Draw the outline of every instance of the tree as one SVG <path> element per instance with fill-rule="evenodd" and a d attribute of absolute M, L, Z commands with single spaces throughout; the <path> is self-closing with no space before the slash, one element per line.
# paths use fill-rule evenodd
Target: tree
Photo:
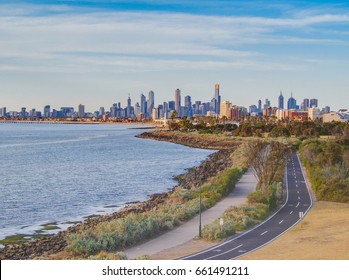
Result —
<path fill-rule="evenodd" d="M 258 181 L 258 186 L 256 187 L 264 193 L 268 191 L 268 186 L 275 182 L 275 177 L 279 169 L 284 167 L 288 159 L 288 155 L 290 148 L 286 145 L 277 141 L 269 142 L 258 140 L 256 141 L 246 142 L 243 152 L 245 156 L 249 161 L 253 171 Z"/>

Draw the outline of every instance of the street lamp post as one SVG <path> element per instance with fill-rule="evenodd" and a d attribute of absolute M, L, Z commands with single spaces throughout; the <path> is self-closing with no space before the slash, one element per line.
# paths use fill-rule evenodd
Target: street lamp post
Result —
<path fill-rule="evenodd" d="M 201 181 L 201 176 L 200 178 L 200 186 L 199 201 L 199 238 L 203 237 L 202 236 L 202 216 L 201 218 L 202 209 L 201 211 L 202 205 L 201 207 L 202 203 L 202 196 Z"/>

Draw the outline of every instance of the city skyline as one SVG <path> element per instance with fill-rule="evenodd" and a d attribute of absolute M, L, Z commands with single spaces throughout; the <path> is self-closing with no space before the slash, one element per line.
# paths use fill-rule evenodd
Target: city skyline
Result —
<path fill-rule="evenodd" d="M 174 90 L 180 88 L 182 97 L 191 96 L 192 100 L 211 100 L 214 95 L 211 85 L 220 84 L 221 101 L 228 100 L 235 104 L 247 107 L 257 103 L 258 99 L 270 98 L 272 105 L 277 106 L 277 98 L 281 90 L 286 101 L 292 92 L 299 103 L 304 98 L 318 98 L 323 106 L 329 104 L 333 110 L 339 110 L 347 103 L 349 62 L 348 44 L 349 4 L 345 2 L 318 1 L 314 4 L 307 1 L 276 1 L 265 3 L 258 1 L 200 1 L 152 1 L 148 0 L 125 2 L 120 0 L 106 1 L 33 1 L 3 1 L 0 5 L 0 34 L 2 41 L 0 48 L 0 106 L 18 110 L 23 106 L 40 110 L 49 103 L 53 107 L 85 105 L 85 111 L 93 111 L 97 108 L 118 102 L 126 104 L 129 93 L 133 101 L 138 100 L 141 93 L 147 96 L 152 89 L 156 96 L 155 103 L 159 104 L 172 99 Z"/>
<path fill-rule="evenodd" d="M 129 117 L 136 118 L 141 114 L 146 118 L 161 119 L 166 114 L 168 119 L 175 110 L 178 117 L 190 117 L 194 115 L 227 116 L 230 109 L 234 107 L 251 115 L 255 114 L 264 115 L 263 110 L 270 109 L 295 110 L 300 112 L 308 111 L 308 108 L 315 108 L 319 111 L 319 99 L 312 97 L 310 100 L 308 97 L 297 101 L 293 96 L 292 91 L 286 105 L 282 91 L 281 90 L 276 102 L 277 105 L 272 104 L 267 97 L 263 104 L 261 99 L 247 107 L 236 104 L 228 100 L 221 100 L 221 96 L 219 90 L 220 86 L 217 82 L 214 86 L 214 96 L 210 101 L 204 100 L 194 100 L 193 103 L 191 95 L 181 96 L 181 90 L 177 88 L 174 93 L 174 98 L 170 100 L 165 101 L 161 104 L 155 103 L 155 93 L 151 89 L 148 94 L 148 100 L 142 92 L 138 99 L 132 100 L 129 94 L 126 105 L 121 102 L 114 102 L 108 111 L 108 106 L 102 106 L 91 111 L 85 111 L 85 105 L 79 103 L 77 111 L 73 105 L 69 107 L 65 106 L 55 108 L 49 104 L 45 105 L 42 111 L 35 108 L 29 108 L 21 106 L 20 110 L 17 111 L 5 106 L 0 106 L 0 117 L 5 117 L 8 113 L 10 117 L 17 113 L 23 117 L 40 117 L 77 117 L 81 118 L 86 116 L 86 114 L 98 114 L 93 116 L 102 117 L 105 113 L 110 117 L 122 118 Z M 330 112 L 330 104 L 325 104 L 322 109 L 323 112 Z M 220 112 L 223 104 L 224 113 Z M 156 112 L 152 111 L 156 108 Z"/>

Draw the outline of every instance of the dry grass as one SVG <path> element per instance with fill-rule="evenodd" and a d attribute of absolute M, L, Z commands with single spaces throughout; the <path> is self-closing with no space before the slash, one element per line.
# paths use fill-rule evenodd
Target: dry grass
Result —
<path fill-rule="evenodd" d="M 349 204 L 326 202 L 316 202 L 313 208 L 303 221 L 288 232 L 268 245 L 260 249 L 241 258 L 244 260 L 311 260 L 349 260 Z M 160 260 L 166 260 L 179 258 L 206 249 L 215 245 L 216 243 L 201 241 L 203 240 L 194 240 L 178 246 L 168 249 L 151 256 L 151 259 Z"/>

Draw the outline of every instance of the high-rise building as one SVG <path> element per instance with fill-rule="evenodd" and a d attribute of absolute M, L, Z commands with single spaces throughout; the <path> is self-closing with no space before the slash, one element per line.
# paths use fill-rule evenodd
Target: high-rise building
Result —
<path fill-rule="evenodd" d="M 140 103 L 141 108 L 141 112 L 145 117 L 147 114 L 147 104 L 145 95 L 141 94 L 141 105 Z"/>
<path fill-rule="evenodd" d="M 27 116 L 26 109 L 27 108 L 23 107 L 21 108 L 21 112 L 20 116 L 24 118 L 25 117 Z"/>
<path fill-rule="evenodd" d="M 258 112 L 261 113 L 262 111 L 262 101 L 260 100 L 258 100 Z"/>
<path fill-rule="evenodd" d="M 51 112 L 50 105 L 46 105 L 44 108 L 43 113 L 44 111 L 44 116 L 45 118 L 49 118 L 51 116 Z"/>
<path fill-rule="evenodd" d="M 284 109 L 284 98 L 282 94 L 282 90 L 280 93 L 280 95 L 278 99 L 278 108 L 280 109 Z"/>
<path fill-rule="evenodd" d="M 138 102 L 137 102 L 134 107 L 134 113 L 136 117 L 141 113 L 141 108 Z"/>
<path fill-rule="evenodd" d="M 291 92 L 291 96 L 288 100 L 287 107 L 288 110 L 294 109 L 297 109 L 297 104 L 296 99 L 293 98 L 293 94 Z"/>
<path fill-rule="evenodd" d="M 99 111 L 99 115 L 101 118 L 104 114 L 105 116 L 105 108 L 104 107 L 100 107 Z"/>
<path fill-rule="evenodd" d="M 147 106 L 147 110 L 149 113 L 153 111 L 152 110 L 154 107 L 154 93 L 151 89 L 151 91 L 149 91 L 148 95 Z"/>
<path fill-rule="evenodd" d="M 181 103 L 181 93 L 180 89 L 176 89 L 175 94 L 175 109 L 177 112 L 179 117 L 181 117 L 181 111 L 180 113 Z"/>
<path fill-rule="evenodd" d="M 6 107 L 2 107 L 1 109 L 0 107 L 0 117 L 6 117 L 7 112 L 6 111 Z"/>
<path fill-rule="evenodd" d="M 318 99 L 310 99 L 310 106 L 308 107 L 318 107 Z"/>
<path fill-rule="evenodd" d="M 83 118 L 85 115 L 85 106 L 81 104 L 79 104 L 78 109 L 78 116 L 79 118 Z"/>
<path fill-rule="evenodd" d="M 270 101 L 267 99 L 265 100 L 264 109 L 268 109 L 266 108 L 270 107 Z"/>
<path fill-rule="evenodd" d="M 222 103 L 221 101 L 220 108 L 220 116 L 225 117 L 229 119 L 231 119 L 231 113 L 232 103 L 229 101 L 223 101 Z"/>
<path fill-rule="evenodd" d="M 308 111 L 309 105 L 309 99 L 307 98 L 306 97 L 303 101 L 302 111 Z"/>
<path fill-rule="evenodd" d="M 215 108 L 215 113 L 219 115 L 220 114 L 220 110 L 221 98 L 219 91 L 219 85 L 217 82 L 215 85 L 215 103 L 216 101 Z"/>
<path fill-rule="evenodd" d="M 174 111 L 175 109 L 175 101 L 169 101 L 168 106 L 170 111 Z"/>
<path fill-rule="evenodd" d="M 132 108 L 130 95 L 127 100 L 127 104 L 126 113 L 125 117 L 132 117 Z"/>
<path fill-rule="evenodd" d="M 158 119 L 158 109 L 157 108 L 153 108 L 152 111 L 152 119 L 154 120 Z"/>

